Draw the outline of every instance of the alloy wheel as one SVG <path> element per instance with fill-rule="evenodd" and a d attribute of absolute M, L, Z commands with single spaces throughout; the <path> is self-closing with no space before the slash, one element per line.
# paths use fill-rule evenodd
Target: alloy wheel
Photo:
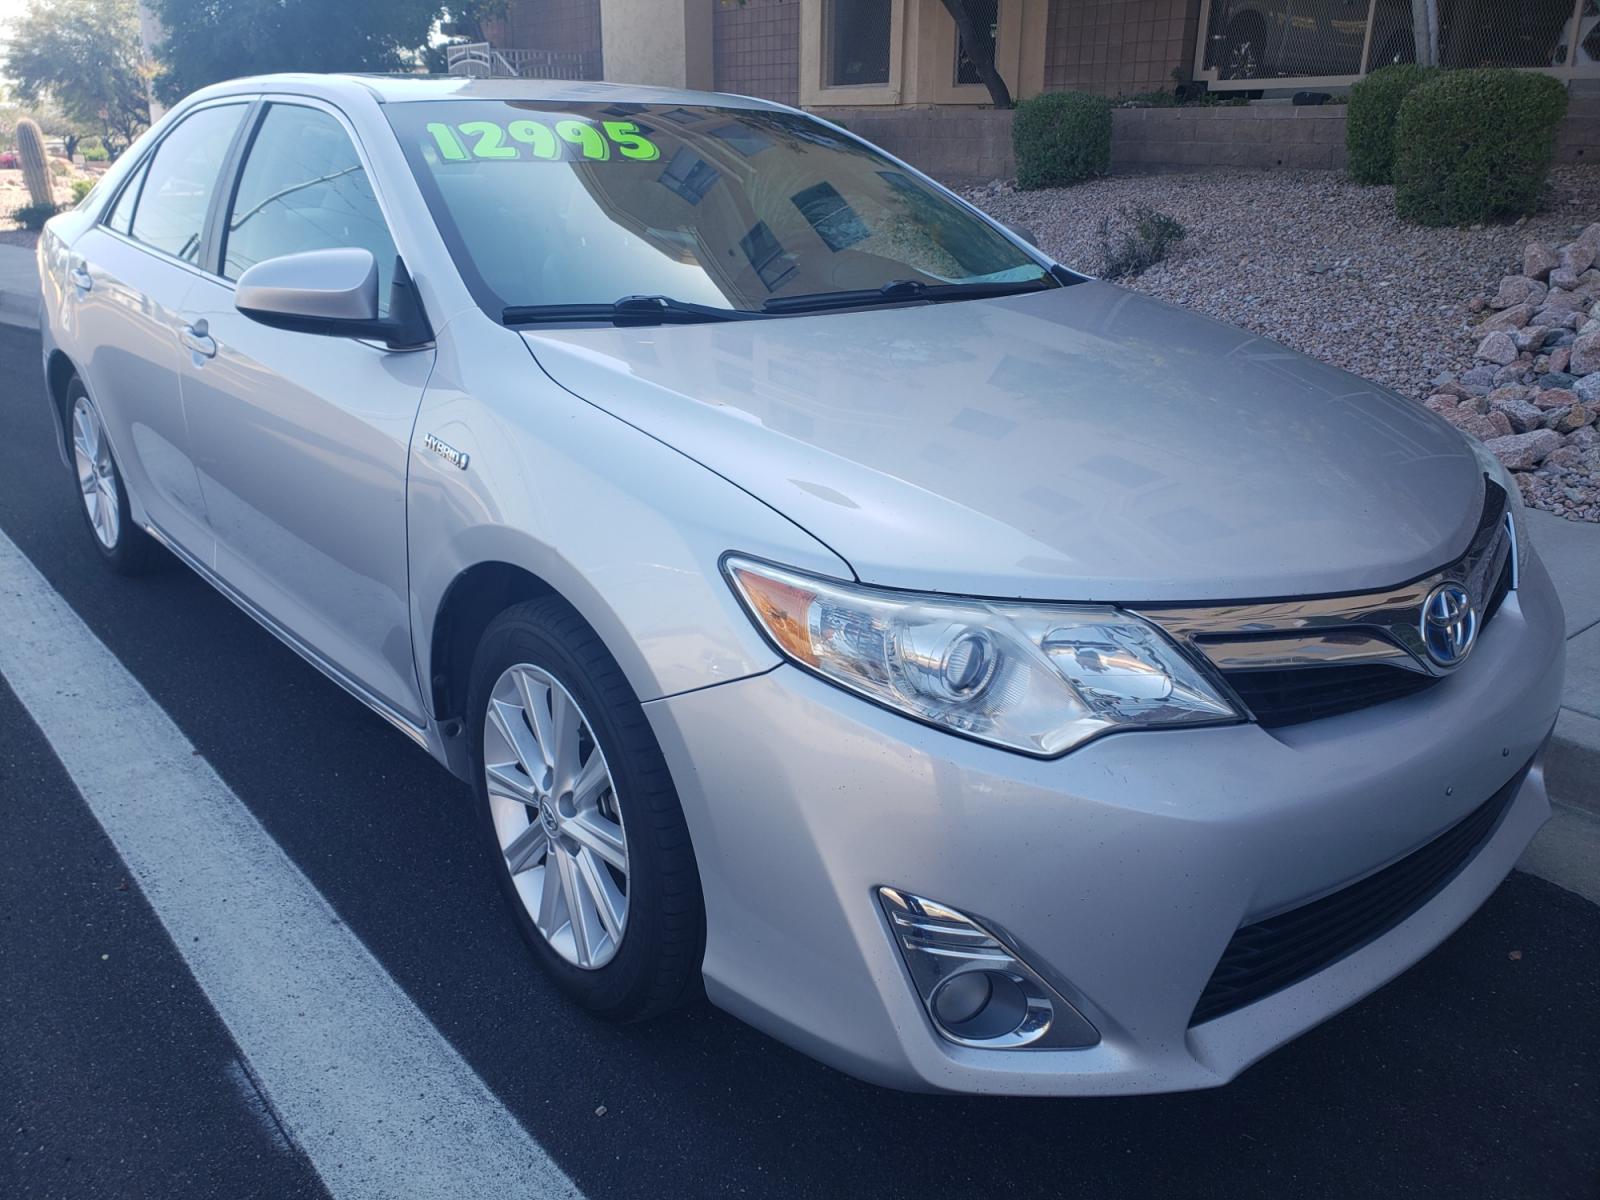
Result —
<path fill-rule="evenodd" d="M 82 500 L 91 526 L 101 545 L 109 551 L 116 548 L 120 534 L 120 507 L 115 466 L 101 420 L 92 402 L 85 396 L 79 396 L 73 407 L 73 440 L 74 458 Z"/>
<path fill-rule="evenodd" d="M 503 671 L 491 692 L 484 724 L 484 763 L 492 821 L 506 869 L 532 921 L 548 944 L 569 963 L 589 971 L 605 966 L 617 953 L 626 929 L 629 905 L 628 855 L 622 814 L 611 773 L 587 717 L 567 689 L 547 671 L 530 664 L 517 664 Z"/>

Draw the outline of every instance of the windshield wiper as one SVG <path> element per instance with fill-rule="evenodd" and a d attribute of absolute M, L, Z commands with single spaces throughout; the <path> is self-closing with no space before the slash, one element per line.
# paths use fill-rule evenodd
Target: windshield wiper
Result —
<path fill-rule="evenodd" d="M 877 288 L 806 294 L 771 298 L 764 303 L 762 311 L 766 313 L 791 313 L 908 302 L 935 303 L 954 300 L 990 298 L 1031 292 L 1061 286 L 1052 276 L 1042 275 L 1033 280 L 983 281 L 963 283 L 927 283 L 912 279 L 893 280 Z"/>
<path fill-rule="evenodd" d="M 664 295 L 629 295 L 608 304 L 563 304 L 508 306 L 503 310 L 502 320 L 505 325 L 605 322 L 620 326 L 645 326 L 667 324 L 685 324 L 762 318 L 767 313 L 705 305 L 680 300 Z"/>

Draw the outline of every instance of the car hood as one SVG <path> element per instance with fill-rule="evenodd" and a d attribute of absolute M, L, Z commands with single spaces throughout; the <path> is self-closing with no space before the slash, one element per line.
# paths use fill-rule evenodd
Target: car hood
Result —
<path fill-rule="evenodd" d="M 1009 298 L 702 325 L 529 331 L 525 337 L 542 369 L 565 388 L 699 461 L 793 520 L 847 560 L 863 582 L 993 597 L 1155 602 L 1259 598 L 1366 590 L 1423 576 L 1465 550 L 1482 508 L 1484 477 L 1461 435 L 1415 403 L 1262 338 L 1108 284 L 1087 283 Z"/>

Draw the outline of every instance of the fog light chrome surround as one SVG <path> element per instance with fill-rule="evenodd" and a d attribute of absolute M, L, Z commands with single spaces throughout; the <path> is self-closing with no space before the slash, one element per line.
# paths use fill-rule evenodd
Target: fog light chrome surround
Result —
<path fill-rule="evenodd" d="M 983 1049 L 1078 1048 L 1094 1045 L 1101 1039 L 1092 1024 L 993 933 L 961 912 L 933 900 L 889 887 L 879 887 L 878 896 L 903 959 L 932 1024 L 943 1038 L 958 1045 Z"/>

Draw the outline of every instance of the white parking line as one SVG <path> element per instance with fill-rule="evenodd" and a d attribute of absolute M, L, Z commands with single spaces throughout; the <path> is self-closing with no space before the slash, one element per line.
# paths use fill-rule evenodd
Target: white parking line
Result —
<path fill-rule="evenodd" d="M 388 1197 L 579 1197 L 580 1192 L 425 1017 L 154 701 L 4 534 L 0 532 L 0 671 L 41 729 L 78 789 L 127 864 L 283 1122 L 336 1200 Z"/>

